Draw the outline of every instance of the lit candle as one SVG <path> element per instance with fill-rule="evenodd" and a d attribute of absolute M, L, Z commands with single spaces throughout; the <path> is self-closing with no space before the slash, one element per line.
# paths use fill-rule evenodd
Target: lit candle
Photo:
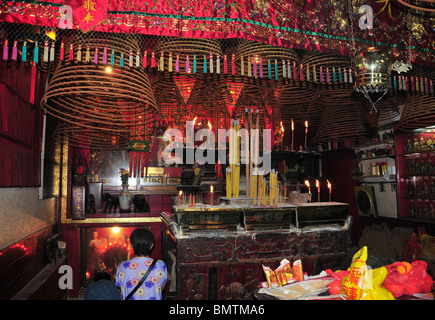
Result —
<path fill-rule="evenodd" d="M 179 192 L 178 203 L 179 207 L 181 204 L 181 197 L 183 193 L 181 189 Z"/>
<path fill-rule="evenodd" d="M 294 139 L 294 126 L 293 117 L 291 120 L 291 129 L 292 133 L 291 140 L 292 138 L 291 145 L 291 151 L 293 151 Z"/>
<path fill-rule="evenodd" d="M 315 181 L 318 194 L 318 202 L 320 202 L 320 185 L 318 180 L 316 179 Z"/>
<path fill-rule="evenodd" d="M 305 180 L 305 184 L 308 188 L 309 192 L 309 200 L 311 203 L 311 191 L 310 184 L 308 180 Z"/>
<path fill-rule="evenodd" d="M 307 139 L 308 125 L 308 121 L 305 121 L 305 150 L 307 146 Z"/>
<path fill-rule="evenodd" d="M 214 203 L 213 198 L 214 200 L 214 189 L 213 185 L 210 185 L 211 202 L 211 205 L 215 204 Z"/>
<path fill-rule="evenodd" d="M 332 186 L 330 182 L 329 181 L 328 179 L 327 181 L 327 186 L 329 190 L 329 202 L 331 202 L 331 196 Z"/>

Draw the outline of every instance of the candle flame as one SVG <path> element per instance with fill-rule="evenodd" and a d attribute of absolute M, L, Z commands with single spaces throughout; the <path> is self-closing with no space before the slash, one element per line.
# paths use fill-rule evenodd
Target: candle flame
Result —
<path fill-rule="evenodd" d="M 316 178 L 315 183 L 316 187 L 319 188 L 319 182 Z"/>
<path fill-rule="evenodd" d="M 292 118 L 291 121 L 291 130 L 294 131 L 294 123 Z"/>
<path fill-rule="evenodd" d="M 308 121 L 305 121 L 305 127 L 308 128 Z"/>
<path fill-rule="evenodd" d="M 209 131 L 210 130 L 212 130 L 212 126 L 210 122 L 208 122 Z"/>
<path fill-rule="evenodd" d="M 183 193 L 181 189 L 179 192 L 179 196 L 182 196 Z"/>
<path fill-rule="evenodd" d="M 309 189 L 310 185 L 310 184 L 308 180 L 305 180 L 305 184 Z"/>
<path fill-rule="evenodd" d="M 284 127 L 282 121 L 280 122 L 281 132 L 285 133 L 284 132 Z"/>
<path fill-rule="evenodd" d="M 213 193 L 214 188 L 213 185 L 210 185 L 210 193 Z"/>
<path fill-rule="evenodd" d="M 196 116 L 193 121 L 193 125 L 195 125 L 197 118 Z"/>
<path fill-rule="evenodd" d="M 327 186 L 330 190 L 332 187 L 332 186 L 330 182 L 329 181 L 328 179 L 327 181 Z"/>

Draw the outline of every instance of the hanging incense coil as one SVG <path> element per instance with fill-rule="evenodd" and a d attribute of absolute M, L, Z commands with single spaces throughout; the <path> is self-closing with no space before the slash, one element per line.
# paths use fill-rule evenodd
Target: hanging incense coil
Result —
<path fill-rule="evenodd" d="M 413 94 L 409 95 L 409 99 L 405 103 L 401 117 L 398 123 L 398 129 L 400 130 L 409 131 L 434 125 L 435 121 L 435 99 L 433 94 Z"/>
<path fill-rule="evenodd" d="M 319 118 L 322 110 L 317 110 L 320 109 L 319 104 L 314 103 L 318 96 L 318 90 L 313 87 L 310 83 L 302 82 L 286 82 L 279 89 L 279 96 L 278 100 L 281 107 L 281 112 L 283 116 L 283 120 L 287 121 L 292 118 L 302 120 L 307 120 L 314 124 L 319 122 Z"/>
<path fill-rule="evenodd" d="M 268 63 L 270 59 L 272 74 L 272 80 L 275 76 L 275 59 L 278 67 L 278 75 L 279 79 L 283 79 L 282 61 L 290 62 L 291 68 L 293 68 L 293 63 L 299 64 L 299 58 L 297 52 L 290 48 L 274 46 L 248 40 L 244 40 L 238 46 L 235 54 L 236 62 L 236 68 L 240 74 L 242 59 L 243 57 L 244 69 L 244 75 L 248 76 L 248 60 L 251 59 L 251 67 L 253 68 L 253 62 L 255 61 L 258 70 L 260 61 L 263 67 L 263 77 L 268 77 Z M 254 71 L 252 70 L 252 76 L 254 76 Z M 256 75 L 259 77 L 259 70 Z"/>
<path fill-rule="evenodd" d="M 305 51 L 303 55 L 301 60 L 303 71 L 304 76 L 307 81 L 306 76 L 307 68 L 309 69 L 310 77 L 309 81 L 314 81 L 314 77 L 313 68 L 314 67 L 316 71 L 316 76 L 317 80 L 314 82 L 320 82 L 320 69 L 321 67 L 324 74 L 324 78 L 323 82 L 327 81 L 326 73 L 328 68 L 330 75 L 330 79 L 332 83 L 333 79 L 333 68 L 335 68 L 336 76 L 336 81 L 339 82 L 339 72 L 341 72 L 341 78 L 344 83 L 344 72 L 347 71 L 348 72 L 352 65 L 351 57 L 346 56 L 336 55 L 327 53 L 323 53 L 311 51 Z M 300 64 L 298 67 L 300 71 Z"/>
<path fill-rule="evenodd" d="M 86 128 L 65 122 L 60 122 L 57 126 L 53 134 L 53 138 L 60 143 L 68 143 L 69 146 L 76 147 L 87 148 L 91 146 L 96 149 L 103 150 L 124 150 L 129 146 L 130 136 L 126 133 L 117 133 L 109 134 L 106 132 L 99 129 L 97 124 L 95 128 Z"/>
<path fill-rule="evenodd" d="M 154 95 L 162 117 L 167 117 L 174 113 L 181 113 L 185 116 L 185 103 L 188 102 L 184 100 L 185 98 L 181 92 L 171 73 L 158 72 L 162 75 L 152 85 Z"/>
<path fill-rule="evenodd" d="M 326 95 L 321 100 L 324 105 L 324 109 L 322 115 L 320 124 L 314 141 L 321 143 L 334 141 L 339 142 L 350 142 L 361 143 L 371 139 L 375 132 L 375 129 L 371 129 L 367 118 L 367 114 L 365 109 L 361 107 L 361 102 L 350 87 L 345 89 L 338 89 L 332 90 Z"/>
<path fill-rule="evenodd" d="M 188 104 L 191 108 L 191 112 L 196 116 L 218 119 L 225 118 L 230 118 L 231 116 L 226 105 L 232 101 L 228 87 L 221 79 L 211 79 L 207 80 L 203 80 L 198 80 L 193 87 L 188 100 Z"/>
<path fill-rule="evenodd" d="M 169 63 L 170 55 L 172 59 L 172 72 L 176 72 L 177 56 L 178 54 L 178 60 L 179 72 L 186 73 L 193 73 L 193 64 L 194 58 L 196 59 L 197 71 L 202 73 L 204 69 L 204 55 L 206 60 L 208 73 L 210 70 L 210 55 L 211 53 L 215 69 L 216 67 L 216 63 L 217 55 L 219 55 L 221 67 L 221 73 L 223 73 L 223 62 L 224 56 L 219 41 L 215 39 L 201 39 L 189 38 L 169 37 L 165 37 L 160 39 L 155 50 L 155 57 L 158 66 L 163 52 L 164 68 L 163 66 L 163 71 L 169 71 L 170 68 Z M 186 70 L 187 55 L 189 59 L 188 68 L 190 70 Z"/>
<path fill-rule="evenodd" d="M 90 130 L 96 130 L 109 136 L 114 134 L 127 135 L 133 137 L 144 136 L 148 128 L 153 128 L 158 118 L 158 108 L 146 73 L 143 68 L 121 68 L 117 65 L 111 67 L 111 72 L 107 71 L 104 65 L 86 64 L 77 64 L 73 62 L 67 61 L 58 66 L 41 101 L 41 106 L 45 112 L 71 125 L 73 129 L 78 127 Z M 106 143 L 107 139 L 103 138 L 101 142 Z M 94 143 L 99 135 L 95 135 Z"/>

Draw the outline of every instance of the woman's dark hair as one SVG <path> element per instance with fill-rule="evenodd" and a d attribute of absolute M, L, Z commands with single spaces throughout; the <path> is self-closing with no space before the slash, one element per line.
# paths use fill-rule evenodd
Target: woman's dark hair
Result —
<path fill-rule="evenodd" d="M 137 228 L 131 233 L 130 238 L 130 242 L 136 256 L 145 256 L 149 255 L 153 246 L 155 241 L 153 233 L 147 228 L 143 227 L 139 227 L 141 228 Z"/>

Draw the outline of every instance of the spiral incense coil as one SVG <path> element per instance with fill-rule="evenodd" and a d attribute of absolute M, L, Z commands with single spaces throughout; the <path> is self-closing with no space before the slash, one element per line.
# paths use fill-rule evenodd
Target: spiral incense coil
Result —
<path fill-rule="evenodd" d="M 327 82 L 326 72 L 326 68 L 329 68 L 331 83 L 333 80 L 333 68 L 335 68 L 336 74 L 336 81 L 339 82 L 339 77 L 338 72 L 341 71 L 342 79 L 344 83 L 344 74 L 345 70 L 348 72 L 352 65 L 351 58 L 347 56 L 343 56 L 326 53 L 323 53 L 311 51 L 305 51 L 301 60 L 303 71 L 305 81 L 306 77 L 307 68 L 309 68 L 310 77 L 310 81 L 320 82 L 320 70 L 321 66 L 324 74 L 323 82 Z M 314 80 L 313 66 L 316 71 L 316 76 L 317 80 L 315 81 Z M 300 70 L 300 64 L 297 69 Z"/>
<path fill-rule="evenodd" d="M 226 105 L 232 102 L 229 89 L 224 82 L 217 80 L 213 80 L 211 81 L 197 81 L 190 94 L 188 105 L 192 107 L 191 111 L 196 116 L 219 119 L 224 118 L 230 118 L 231 116 Z"/>
<path fill-rule="evenodd" d="M 99 130 L 97 123 L 95 128 L 86 128 L 68 123 L 64 122 L 60 122 L 57 126 L 53 134 L 53 138 L 60 143 L 68 143 L 68 146 L 85 148 L 90 147 L 102 150 L 124 150 L 128 148 L 130 139 L 129 135 L 126 133 L 117 133 L 109 134 L 105 131 Z"/>
<path fill-rule="evenodd" d="M 410 131 L 415 129 L 424 128 L 429 126 L 433 126 L 435 122 L 435 100 L 433 95 L 425 94 L 411 94 L 409 98 L 405 104 L 401 117 L 398 123 L 398 130 Z"/>
<path fill-rule="evenodd" d="M 314 140 L 321 143 L 333 141 L 345 142 L 366 141 L 375 133 L 369 127 L 366 111 L 361 106 L 361 102 L 356 96 L 352 94 L 352 89 L 344 89 L 340 90 L 336 89 L 325 97 L 323 101 L 325 105 L 320 124 Z"/>
<path fill-rule="evenodd" d="M 185 98 L 188 94 L 188 90 L 186 87 L 186 92 L 180 91 L 180 88 L 174 80 L 174 76 L 170 73 L 158 72 L 162 75 L 152 85 L 153 90 L 157 105 L 158 105 L 160 112 L 163 116 L 168 115 L 172 113 L 186 113 L 181 109 L 185 110 L 186 103 Z M 192 86 L 195 84 L 191 81 Z"/>
<path fill-rule="evenodd" d="M 299 62 L 299 58 L 296 51 L 290 48 L 287 48 L 270 45 L 248 40 L 244 40 L 238 46 L 235 54 L 237 73 L 240 73 L 242 58 L 243 58 L 245 76 L 248 75 L 248 60 L 251 59 L 251 67 L 253 68 L 253 63 L 252 59 L 254 59 L 258 69 L 261 60 L 263 68 L 263 77 L 268 77 L 268 59 L 270 61 L 273 79 L 275 76 L 275 60 L 277 60 L 278 72 L 278 76 L 281 80 L 283 76 L 282 61 L 289 62 L 292 69 L 295 62 L 297 66 Z M 252 71 L 252 76 L 254 76 L 253 70 Z M 257 76 L 259 76 L 259 72 L 258 70 Z"/>
<path fill-rule="evenodd" d="M 159 41 L 155 50 L 155 57 L 158 66 L 163 52 L 163 60 L 164 62 L 163 71 L 169 71 L 170 67 L 169 64 L 170 56 L 172 60 L 172 72 L 176 72 L 177 56 L 178 55 L 179 72 L 185 73 L 189 73 L 193 72 L 193 67 L 194 55 L 196 59 L 197 72 L 203 72 L 204 64 L 204 55 L 206 59 L 208 73 L 210 70 L 210 54 L 212 54 L 214 68 L 216 68 L 216 63 L 217 55 L 219 55 L 221 68 L 221 73 L 223 73 L 223 66 L 224 56 L 219 41 L 215 39 L 200 39 L 190 38 L 168 37 L 164 37 Z M 188 68 L 190 70 L 186 70 L 187 55 L 189 59 Z"/>

